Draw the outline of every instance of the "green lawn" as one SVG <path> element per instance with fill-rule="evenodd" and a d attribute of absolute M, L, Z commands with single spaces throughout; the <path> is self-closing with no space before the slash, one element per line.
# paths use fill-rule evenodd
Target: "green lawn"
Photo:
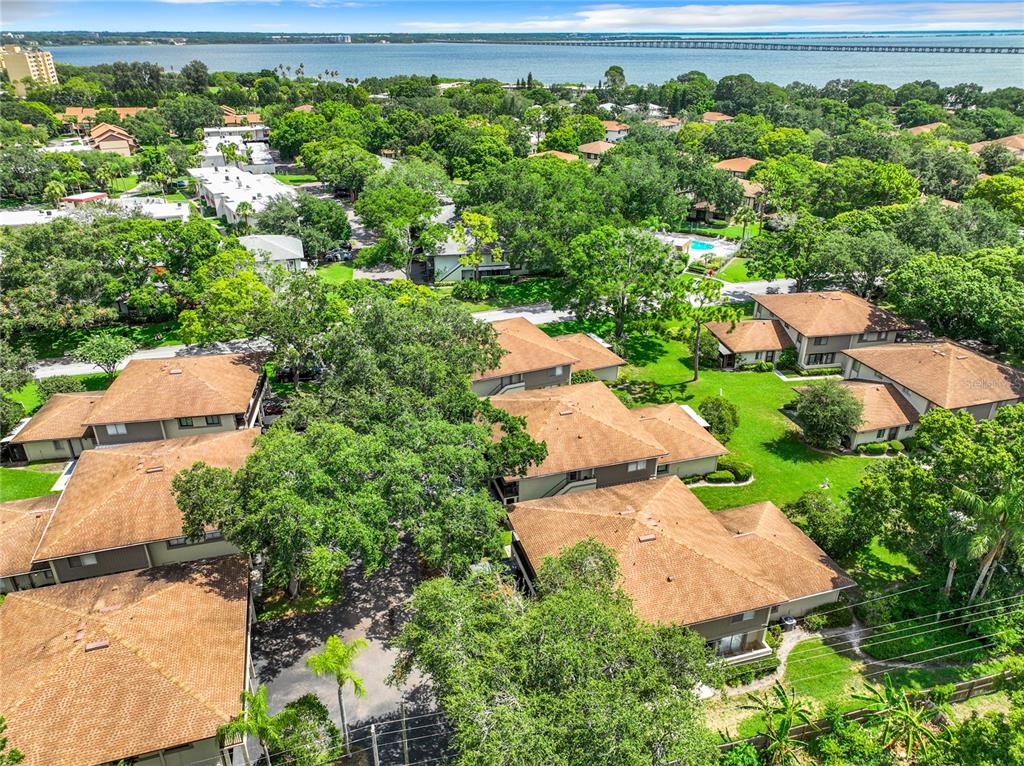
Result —
<path fill-rule="evenodd" d="M 136 186 L 139 182 L 139 178 L 136 174 L 122 178 L 115 178 L 111 183 L 108 190 L 110 192 L 119 193 L 128 191 Z"/>
<path fill-rule="evenodd" d="M 27 414 L 32 414 L 41 404 L 37 382 L 32 380 L 16 391 L 10 394 L 11 398 L 22 404 Z M 109 387 L 111 380 L 103 373 L 93 373 L 85 375 L 71 376 L 80 379 L 83 383 L 85 390 L 90 391 L 102 391 Z"/>
<path fill-rule="evenodd" d="M 780 506 L 795 500 L 806 491 L 819 488 L 824 480 L 828 480 L 828 493 L 837 500 L 856 484 L 870 462 L 865 458 L 820 453 L 807 447 L 799 438 L 796 427 L 779 409 L 793 399 L 795 383 L 784 382 L 772 373 L 701 371 L 699 382 L 692 382 L 692 355 L 689 343 L 656 335 L 637 335 L 625 342 L 626 357 L 632 362 L 624 374 L 636 381 L 628 386 L 638 403 L 659 402 L 685 403 L 695 407 L 706 397 L 721 393 L 738 407 L 740 424 L 727 445 L 733 457 L 754 465 L 755 481 L 743 487 L 697 487 L 693 490 L 709 508 L 720 509 L 769 500 Z M 595 332 L 608 339 L 608 326 L 587 326 L 578 322 L 568 322 L 543 328 L 552 335 L 583 330 Z"/>
<path fill-rule="evenodd" d="M 318 180 L 316 176 L 311 174 L 274 174 L 274 178 L 275 178 L 283 183 L 291 185 L 298 185 L 303 183 L 314 182 Z"/>
<path fill-rule="evenodd" d="M 43 472 L 24 469 L 0 468 L 0 502 L 36 497 L 49 494 L 52 487 L 60 475 L 54 472 Z"/>
<path fill-rule="evenodd" d="M 89 336 L 96 333 L 107 332 L 130 337 L 142 348 L 152 348 L 161 346 L 181 344 L 180 330 L 177 320 L 141 325 L 119 325 L 106 327 L 75 329 L 61 329 L 23 333 L 16 338 L 15 343 L 20 347 L 28 347 L 37 359 L 43 359 L 60 357 L 72 350 Z"/>
<path fill-rule="evenodd" d="M 349 281 L 353 279 L 353 267 L 349 265 L 340 263 L 335 263 L 317 269 L 317 273 L 322 281 L 326 284 L 330 285 L 334 285 Z"/>
<path fill-rule="evenodd" d="M 686 233 L 698 234 L 706 236 L 719 236 L 728 239 L 739 240 L 743 234 L 743 226 L 739 225 L 731 225 L 718 222 L 706 225 L 689 224 L 683 227 L 682 231 Z M 754 236 L 758 234 L 760 230 L 760 224 L 755 224 L 747 226 L 747 235 Z"/>
<path fill-rule="evenodd" d="M 747 259 L 736 257 L 731 260 L 727 266 L 715 275 L 723 281 L 732 283 L 749 281 L 752 279 L 749 275 L 746 269 Z"/>

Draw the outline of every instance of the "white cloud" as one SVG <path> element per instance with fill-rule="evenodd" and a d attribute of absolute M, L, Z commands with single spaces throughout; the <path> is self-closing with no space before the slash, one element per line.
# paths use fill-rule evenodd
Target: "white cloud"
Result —
<path fill-rule="evenodd" d="M 963 0 L 950 2 L 921 2 L 905 4 L 879 2 L 867 3 L 834 1 L 803 4 L 761 3 L 736 3 L 725 5 L 695 4 L 643 7 L 614 4 L 587 6 L 566 16 L 536 17 L 518 21 L 462 22 L 413 21 L 400 24 L 405 29 L 419 31 L 457 32 L 500 32 L 507 31 L 540 32 L 576 31 L 581 32 L 643 32 L 762 31 L 804 29 L 823 30 L 926 29 L 1018 28 L 1024 25 L 1021 3 L 1015 1 L 973 2 Z"/>

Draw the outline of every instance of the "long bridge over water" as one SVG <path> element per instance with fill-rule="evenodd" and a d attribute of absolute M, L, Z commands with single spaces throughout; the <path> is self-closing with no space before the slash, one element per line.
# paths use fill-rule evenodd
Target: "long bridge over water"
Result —
<path fill-rule="evenodd" d="M 929 45 L 865 44 L 800 43 L 745 40 L 725 40 L 668 38 L 660 39 L 625 38 L 593 40 L 558 39 L 531 40 L 527 39 L 499 40 L 469 40 L 465 42 L 482 42 L 496 44 L 589 47 L 625 47 L 785 51 L 867 52 L 872 53 L 931 53 L 960 54 L 1024 54 L 1024 47 L 1017 46 Z"/>

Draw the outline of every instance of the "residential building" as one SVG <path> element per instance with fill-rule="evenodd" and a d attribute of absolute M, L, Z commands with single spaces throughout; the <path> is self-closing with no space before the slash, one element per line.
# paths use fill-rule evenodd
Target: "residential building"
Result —
<path fill-rule="evenodd" d="M 579 152 L 583 158 L 592 164 L 599 162 L 602 156 L 610 150 L 614 148 L 616 144 L 603 140 L 599 140 L 583 144 L 578 147 Z"/>
<path fill-rule="evenodd" d="M 620 583 L 640 618 L 653 623 L 686 625 L 702 636 L 729 663 L 757 660 L 772 654 L 764 638 L 767 626 L 785 616 L 802 616 L 815 607 L 835 602 L 842 591 L 855 585 L 848 575 L 769 501 L 711 513 L 678 477 L 671 477 L 516 503 L 507 515 L 513 534 L 513 560 L 530 584 L 544 559 L 586 539 L 593 539 L 611 549 L 619 563 Z"/>
<path fill-rule="evenodd" d="M 247 142 L 251 141 L 264 142 L 269 139 L 269 127 L 258 121 L 253 123 L 242 125 L 227 125 L 203 128 L 204 138 L 218 138 L 237 137 Z"/>
<path fill-rule="evenodd" d="M 714 164 L 713 168 L 729 172 L 733 177 L 740 178 L 745 178 L 747 174 L 750 170 L 762 161 L 749 157 L 744 156 L 732 158 L 722 160 Z"/>
<path fill-rule="evenodd" d="M 1024 397 L 1024 371 L 997 362 L 961 345 L 944 339 L 933 342 L 902 343 L 897 345 L 847 349 L 841 353 L 841 360 L 846 380 L 877 382 L 892 385 L 917 413 L 922 414 L 936 407 L 970 413 L 977 420 L 992 418 L 999 407 L 1020 402 Z M 875 440 L 886 438 L 879 435 Z M 904 431 L 913 430 L 904 426 Z"/>
<path fill-rule="evenodd" d="M 511 318 L 490 324 L 497 334 L 497 340 L 504 352 L 498 367 L 477 373 L 473 376 L 472 389 L 478 396 L 499 396 L 513 391 L 530 390 L 566 385 L 570 382 L 572 365 L 578 359 L 570 349 L 549 336 L 524 317 Z"/>
<path fill-rule="evenodd" d="M 579 155 L 567 152 L 555 150 L 547 150 L 528 155 L 531 157 L 544 157 L 551 156 L 566 161 L 576 161 L 580 159 Z"/>
<path fill-rule="evenodd" d="M 257 268 L 265 271 L 274 266 L 280 266 L 290 273 L 297 273 L 306 269 L 308 265 L 304 257 L 304 252 L 302 241 L 297 237 L 283 235 L 258 234 L 239 237 L 240 244 L 255 255 Z"/>
<path fill-rule="evenodd" d="M 32 555 L 56 506 L 58 495 L 52 494 L 39 497 L 0 503 L 0 594 L 50 585 L 54 582 L 52 571 L 47 564 L 33 565 Z"/>
<path fill-rule="evenodd" d="M 266 386 L 266 378 L 252 359 L 240 354 L 229 354 L 159 359 L 132 359 L 89 412 L 84 424 L 92 428 L 94 442 L 98 447 L 252 428 L 259 424 L 260 407 Z"/>
<path fill-rule="evenodd" d="M 138 150 L 138 145 L 133 136 L 122 128 L 106 123 L 100 123 L 90 128 L 88 143 L 94 150 L 116 154 L 127 157 Z"/>
<path fill-rule="evenodd" d="M 583 370 L 591 371 L 599 380 L 611 382 L 617 379 L 620 369 L 626 362 L 612 350 L 610 345 L 594 333 L 585 333 L 581 332 L 557 336 L 553 338 L 557 344 L 561 346 L 574 356 L 575 360 L 572 364 L 571 372 L 577 372 Z"/>
<path fill-rule="evenodd" d="M 85 425 L 95 405 L 102 397 L 102 392 L 83 392 L 79 393 L 56 393 L 30 418 L 24 421 L 12 432 L 9 443 L 14 452 L 12 459 L 31 461 L 51 461 L 77 458 L 82 452 L 94 446 L 90 427 Z"/>
<path fill-rule="evenodd" d="M 664 118 L 650 118 L 644 121 L 668 132 L 675 132 L 682 126 L 682 119 L 675 117 L 666 117 Z"/>
<path fill-rule="evenodd" d="M 50 223 L 58 218 L 72 215 L 73 209 L 80 209 L 88 202 L 97 202 L 102 203 L 95 212 L 106 213 L 108 208 L 118 208 L 133 214 L 160 220 L 188 220 L 191 210 L 190 205 L 185 202 L 169 202 L 160 197 L 120 197 L 116 199 L 109 199 L 106 194 L 89 192 L 70 196 L 62 199 L 63 207 L 56 209 L 16 209 L 0 210 L 0 227 L 8 226 L 12 227 Z"/>
<path fill-rule="evenodd" d="M 976 154 L 980 153 L 983 148 L 991 144 L 1003 146 L 1009 150 L 1019 159 L 1024 160 L 1024 132 L 1006 137 L 985 141 L 970 144 L 968 148 L 971 152 Z"/>
<path fill-rule="evenodd" d="M 759 183 L 740 178 L 738 180 L 743 190 L 743 204 L 759 213 L 763 210 L 766 191 L 765 187 Z"/>
<path fill-rule="evenodd" d="M 703 123 L 710 124 L 714 124 L 726 122 L 733 122 L 735 118 L 732 116 L 724 113 L 713 111 L 703 112 L 701 120 Z"/>
<path fill-rule="evenodd" d="M 860 380 L 845 380 L 842 384 L 863 406 L 862 422 L 853 431 L 842 438 L 841 447 L 851 449 L 865 443 L 897 440 L 911 436 L 919 419 L 919 413 L 902 393 L 896 385 L 889 383 Z M 893 348 L 902 349 L 908 344 L 901 344 Z"/>
<path fill-rule="evenodd" d="M 246 141 L 241 136 L 232 134 L 224 135 L 218 133 L 205 135 L 199 155 L 200 168 L 216 168 L 230 166 L 255 174 L 275 172 L 275 164 L 267 143 L 258 141 Z M 219 131 L 228 129 L 213 129 Z"/>
<path fill-rule="evenodd" d="M 14 227 L 49 223 L 57 218 L 66 216 L 69 212 L 59 209 L 32 209 L 0 210 L 0 227 Z"/>
<path fill-rule="evenodd" d="M 151 109 L 151 107 L 103 107 L 99 108 L 76 106 L 67 106 L 62 113 L 54 115 L 63 122 L 73 122 L 79 125 L 94 122 L 98 115 L 99 111 L 109 110 L 115 112 L 120 120 L 136 116 L 141 112 Z"/>
<path fill-rule="evenodd" d="M 58 85 L 59 81 L 51 53 L 43 50 L 26 48 L 16 45 L 2 45 L 0 49 L 0 67 L 6 71 L 9 81 L 13 84 L 16 94 L 20 97 L 25 97 L 27 92 L 26 79 L 43 85 Z"/>
<path fill-rule="evenodd" d="M 224 105 L 220 106 L 224 126 L 249 126 L 261 124 L 261 118 L 258 112 L 250 112 L 240 113 L 231 107 Z"/>
<path fill-rule="evenodd" d="M 236 470 L 243 464 L 261 430 L 253 429 L 94 449 L 83 452 L 32 554 L 32 565 L 48 564 L 55 582 L 62 583 L 158 565 L 209 558 L 237 553 L 236 547 L 225 541 L 216 529 L 207 529 L 203 541 L 187 541 L 182 532 L 183 519 L 171 487 L 174 475 L 200 461 L 214 467 Z"/>
<path fill-rule="evenodd" d="M 167 201 L 160 197 L 129 197 L 123 196 L 109 201 L 110 204 L 120 208 L 134 215 L 138 215 L 162 221 L 188 221 L 191 211 L 191 207 L 188 202 L 173 202 Z"/>
<path fill-rule="evenodd" d="M 839 353 L 849 349 L 893 343 L 909 326 L 898 317 L 846 291 L 755 295 L 754 320 L 779 320 L 795 346 L 798 366 L 805 368 L 835 367 L 840 363 Z"/>
<path fill-rule="evenodd" d="M 248 763 L 239 742 L 222 751 L 217 730 L 241 712 L 241 692 L 254 688 L 249 659 L 250 612 L 247 563 L 240 555 L 209 561 L 167 565 L 8 595 L 0 611 L 0 635 L 4 636 L 0 662 L 0 707 L 6 719 L 8 744 L 24 753 L 23 766 L 94 766 L 124 761 L 140 766 L 227 766 Z"/>
<path fill-rule="evenodd" d="M 294 107 L 292 111 L 299 112 L 308 113 L 312 113 L 314 110 L 314 106 L 311 104 L 302 104 Z"/>
<path fill-rule="evenodd" d="M 235 224 L 244 219 L 251 221 L 252 217 L 263 209 L 273 199 L 279 197 L 297 198 L 297 192 L 294 188 L 279 181 L 270 174 L 254 174 L 234 167 L 227 166 L 219 168 L 193 168 L 187 172 L 196 179 L 198 194 L 203 201 L 214 210 L 216 216 L 224 219 L 231 224 Z M 241 205 L 248 205 L 252 211 L 243 215 L 238 212 Z"/>
<path fill-rule="evenodd" d="M 547 443 L 548 455 L 542 463 L 530 467 L 525 475 L 498 477 L 493 486 L 499 498 L 506 503 L 577 492 L 635 481 L 645 481 L 656 477 L 658 459 L 668 455 L 668 450 L 659 443 L 603 382 L 581 384 L 540 389 L 516 391 L 491 397 L 492 405 L 526 420 L 526 430 L 533 439 Z"/>
<path fill-rule="evenodd" d="M 948 125 L 944 122 L 935 122 L 908 128 L 906 130 L 906 132 L 912 135 L 919 135 L 929 133 L 941 127 Z"/>
<path fill-rule="evenodd" d="M 605 141 L 612 143 L 617 143 L 625 139 L 628 135 L 630 129 L 629 125 L 615 120 L 602 120 L 602 125 L 605 131 Z"/>
<path fill-rule="evenodd" d="M 613 352 L 607 344 L 596 335 L 580 333 L 551 337 L 525 318 L 519 317 L 491 323 L 497 334 L 497 340 L 504 352 L 499 366 L 495 369 L 479 372 L 474 376 L 472 386 L 474 393 L 480 396 L 494 396 L 521 390 L 532 390 L 570 384 L 573 371 L 592 370 L 599 379 L 611 381 L 617 379 L 619 368 L 626 362 Z"/>
<path fill-rule="evenodd" d="M 673 475 L 683 478 L 690 476 L 703 475 L 716 471 L 718 467 L 718 459 L 722 456 L 728 454 L 728 450 L 711 434 L 709 424 L 687 405 L 669 404 L 653 405 L 630 410 L 631 414 L 638 419 L 645 430 L 660 444 L 666 448 L 667 454 L 659 457 L 656 472 L 657 477 Z"/>
<path fill-rule="evenodd" d="M 755 319 L 736 322 L 709 322 L 704 325 L 719 341 L 719 364 L 724 369 L 733 369 L 763 361 L 774 363 L 782 350 L 796 347 L 780 320 L 759 320 Z"/>
<path fill-rule="evenodd" d="M 76 207 L 90 203 L 105 201 L 109 198 L 107 194 L 103 192 L 87 191 L 89 192 L 81 192 L 63 197 L 61 201 L 63 207 L 70 208 Z"/>

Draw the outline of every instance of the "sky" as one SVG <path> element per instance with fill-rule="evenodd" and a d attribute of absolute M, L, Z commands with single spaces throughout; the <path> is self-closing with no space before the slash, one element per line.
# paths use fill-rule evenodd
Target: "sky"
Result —
<path fill-rule="evenodd" d="M 1003 30 L 1024 28 L 1024 3 L 1019 0 L 892 0 L 888 2 L 845 0 L 713 0 L 690 3 L 668 0 L 625 0 L 613 3 L 589 3 L 565 0 L 133 0 L 0 0 L 0 28 L 5 30 L 172 31 L 235 31 L 300 33 L 391 32 L 669 32 L 957 30 Z"/>

